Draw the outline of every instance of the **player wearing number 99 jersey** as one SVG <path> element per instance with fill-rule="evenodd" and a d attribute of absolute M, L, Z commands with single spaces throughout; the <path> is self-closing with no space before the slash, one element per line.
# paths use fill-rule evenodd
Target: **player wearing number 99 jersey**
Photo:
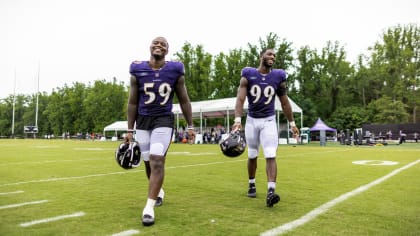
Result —
<path fill-rule="evenodd" d="M 247 98 L 249 102 L 249 110 L 248 115 L 254 118 L 262 118 L 271 116 L 275 114 L 275 101 L 276 95 L 282 96 L 287 92 L 285 91 L 286 85 L 286 72 L 281 69 L 273 69 L 267 74 L 262 74 L 255 68 L 245 67 L 241 73 L 241 77 L 246 78 L 248 82 L 247 89 L 248 89 Z"/>
<path fill-rule="evenodd" d="M 248 112 L 245 127 L 245 135 L 248 151 L 248 167 L 249 187 L 247 196 L 255 198 L 257 193 L 255 180 L 257 165 L 257 156 L 262 145 L 263 154 L 266 160 L 267 188 L 266 206 L 271 207 L 280 201 L 280 196 L 275 191 L 276 186 L 277 170 L 276 156 L 278 144 L 278 133 L 275 114 L 275 99 L 278 97 L 282 106 L 283 112 L 290 123 L 294 135 L 298 135 L 299 131 L 294 122 L 292 110 L 287 94 L 286 74 L 284 70 L 278 69 L 271 69 L 275 61 L 276 55 L 273 49 L 264 49 L 260 55 L 260 63 L 258 68 L 245 67 L 241 72 L 240 84 L 238 89 L 235 110 L 235 118 L 232 130 L 242 129 L 241 118 L 243 114 L 243 107 L 246 97 L 248 101 Z"/>

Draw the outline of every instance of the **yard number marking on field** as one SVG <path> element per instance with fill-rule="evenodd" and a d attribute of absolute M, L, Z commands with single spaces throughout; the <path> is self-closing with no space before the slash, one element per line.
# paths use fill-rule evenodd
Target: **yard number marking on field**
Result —
<path fill-rule="evenodd" d="M 14 204 L 8 205 L 0 206 L 0 210 L 3 209 L 14 208 L 23 206 L 28 205 L 39 204 L 44 203 L 49 201 L 47 200 L 39 200 L 41 201 L 26 202 L 18 204 Z"/>
<path fill-rule="evenodd" d="M 321 214 L 323 214 L 336 205 L 350 198 L 351 197 L 363 192 L 369 189 L 374 186 L 379 184 L 402 171 L 407 169 L 419 163 L 420 159 L 410 163 L 400 168 L 395 170 L 388 174 L 368 184 L 361 186 L 354 190 L 346 193 L 326 203 L 311 211 L 305 215 L 298 219 L 285 224 L 275 228 L 271 229 L 260 234 L 262 236 L 279 235 L 303 225 L 312 220 Z"/>
<path fill-rule="evenodd" d="M 131 229 L 129 230 L 124 231 L 114 234 L 110 235 L 112 236 L 127 236 L 134 235 L 140 233 L 140 231 Z"/>
<path fill-rule="evenodd" d="M 63 215 L 50 218 L 40 219 L 41 220 L 36 220 L 29 222 L 21 223 L 20 226 L 23 227 L 27 227 L 38 224 L 52 222 L 52 221 L 56 221 L 68 218 L 80 217 L 85 215 L 85 213 L 83 212 L 76 212 L 76 213 L 68 215 Z"/>
<path fill-rule="evenodd" d="M 354 161 L 352 162 L 353 164 L 364 165 L 397 165 L 398 163 L 399 162 L 392 161 L 376 160 L 362 160 L 358 161 Z"/>

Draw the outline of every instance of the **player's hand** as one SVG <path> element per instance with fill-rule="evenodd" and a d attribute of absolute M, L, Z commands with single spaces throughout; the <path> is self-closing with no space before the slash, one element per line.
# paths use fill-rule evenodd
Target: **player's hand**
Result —
<path fill-rule="evenodd" d="M 123 140 L 127 143 L 130 143 L 133 139 L 133 133 L 130 132 L 126 134 L 128 135 L 125 136 L 125 140 Z"/>
<path fill-rule="evenodd" d="M 235 122 L 232 126 L 232 132 L 234 132 L 238 130 L 241 130 L 242 128 L 242 127 L 241 123 L 237 122 Z"/>
<path fill-rule="evenodd" d="M 195 137 L 195 130 L 193 129 L 188 129 L 188 137 Z"/>
<path fill-rule="evenodd" d="M 298 130 L 297 126 L 292 126 L 291 129 L 293 134 L 293 138 L 298 138 L 299 136 L 299 128 Z"/>

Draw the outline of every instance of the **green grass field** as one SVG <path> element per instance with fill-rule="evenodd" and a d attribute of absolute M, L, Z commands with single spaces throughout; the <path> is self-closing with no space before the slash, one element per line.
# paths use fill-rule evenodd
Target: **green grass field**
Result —
<path fill-rule="evenodd" d="M 291 235 L 420 235 L 420 144 L 410 143 L 377 147 L 367 147 L 343 146 L 332 142 L 321 148 L 318 143 L 297 146 L 281 145 L 278 150 L 278 172 L 277 191 L 281 196 L 281 202 L 272 208 L 265 207 L 266 180 L 264 159 L 259 157 L 257 175 L 257 199 L 246 198 L 247 187 L 246 154 L 236 158 L 227 158 L 222 155 L 218 145 L 199 145 L 177 144 L 171 145 L 166 161 L 165 196 L 163 207 L 155 208 L 156 224 L 150 227 L 142 227 L 141 214 L 146 200 L 148 185 L 143 166 L 132 170 L 123 170 L 115 162 L 113 154 L 119 142 L 102 142 L 50 140 L 0 140 L 0 235 L 111 235 L 119 233 L 125 235 L 179 235 L 266 235 L 282 233 Z M 362 160 L 377 160 L 366 165 L 358 165 L 351 162 Z M 383 161 L 398 162 L 394 165 L 380 165 Z M 281 231 L 290 226 L 290 231 Z"/>

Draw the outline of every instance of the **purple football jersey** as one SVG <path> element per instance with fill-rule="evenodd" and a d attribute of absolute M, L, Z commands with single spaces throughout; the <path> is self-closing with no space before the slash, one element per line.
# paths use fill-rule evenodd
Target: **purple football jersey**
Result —
<path fill-rule="evenodd" d="M 139 62 L 136 61 L 131 64 L 130 69 L 130 74 L 136 77 L 138 88 L 138 114 L 142 115 L 151 116 L 168 115 L 172 113 L 172 103 L 174 95 L 175 85 L 177 81 L 184 73 L 184 65 L 180 62 L 167 61 L 161 69 L 157 70 L 152 69 L 147 61 Z"/>
<path fill-rule="evenodd" d="M 247 93 L 248 105 L 248 115 L 254 118 L 263 118 L 275 115 L 275 102 L 276 96 L 279 92 L 280 88 L 280 84 L 286 80 L 286 72 L 281 69 L 272 69 L 270 73 L 264 75 L 258 72 L 256 68 L 247 67 L 242 69 L 241 76 L 246 78 L 248 81 Z"/>

